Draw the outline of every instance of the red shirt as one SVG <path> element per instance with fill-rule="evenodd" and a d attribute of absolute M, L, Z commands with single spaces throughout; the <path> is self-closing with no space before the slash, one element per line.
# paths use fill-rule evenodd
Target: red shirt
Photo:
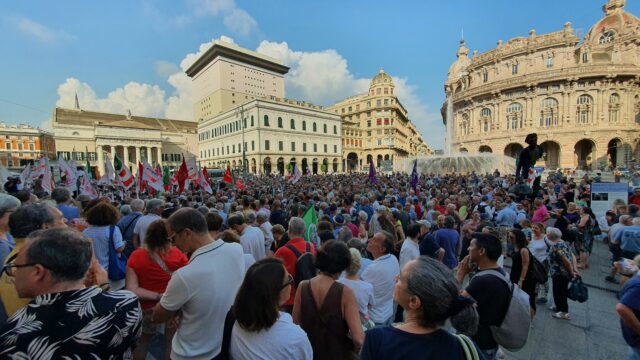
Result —
<path fill-rule="evenodd" d="M 629 199 L 629 203 L 631 204 L 635 204 L 639 206 L 640 206 L 640 195 L 632 195 Z"/>
<path fill-rule="evenodd" d="M 158 265 L 149 254 L 147 250 L 143 248 L 139 248 L 134 251 L 129 258 L 126 266 L 133 269 L 138 278 L 139 287 L 161 294 L 165 292 L 167 286 L 171 276 Z M 170 271 L 174 272 L 188 263 L 187 257 L 178 248 L 172 247 L 168 253 L 161 257 Z M 156 301 L 146 300 L 140 300 L 141 309 L 151 309 L 156 303 Z"/>
<path fill-rule="evenodd" d="M 287 245 L 291 245 L 303 255 L 306 251 L 307 242 L 305 242 L 304 238 L 298 237 L 290 240 L 285 245 L 280 248 L 275 252 L 275 256 L 282 259 L 285 267 L 288 273 L 295 278 L 297 257 L 291 250 L 287 248 Z M 291 287 L 291 294 L 289 299 L 284 305 L 292 305 L 294 301 L 296 290 L 295 283 Z M 315 257 L 316 251 L 314 244 L 310 243 L 311 252 Z"/>

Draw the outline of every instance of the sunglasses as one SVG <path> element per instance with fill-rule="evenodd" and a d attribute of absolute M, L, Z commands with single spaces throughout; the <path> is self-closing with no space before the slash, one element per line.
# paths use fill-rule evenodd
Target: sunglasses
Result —
<path fill-rule="evenodd" d="M 292 285 L 294 281 L 294 279 L 291 274 L 287 274 L 287 281 L 280 287 L 280 291 L 288 286 Z"/>

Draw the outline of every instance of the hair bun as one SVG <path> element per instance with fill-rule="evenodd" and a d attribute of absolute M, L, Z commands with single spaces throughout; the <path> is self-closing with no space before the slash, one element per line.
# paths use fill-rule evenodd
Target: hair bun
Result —
<path fill-rule="evenodd" d="M 460 295 L 454 299 L 453 300 L 449 309 L 448 313 L 448 317 L 454 316 L 456 315 L 461 311 L 468 306 L 472 306 L 476 303 L 474 299 L 470 297 L 466 297 Z"/>

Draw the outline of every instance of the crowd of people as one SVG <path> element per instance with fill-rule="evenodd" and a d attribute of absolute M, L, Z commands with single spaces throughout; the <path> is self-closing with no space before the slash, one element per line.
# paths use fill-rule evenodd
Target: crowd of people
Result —
<path fill-rule="evenodd" d="M 292 184 L 278 176 L 248 177 L 242 190 L 224 184 L 211 194 L 192 189 L 180 194 L 166 193 L 153 197 L 103 187 L 100 198 L 77 195 L 62 186 L 36 197 L 28 190 L 0 194 L 0 260 L 4 265 L 0 280 L 0 358 L 48 359 L 53 358 L 146 358 L 153 337 L 162 334 L 165 359 L 405 359 L 499 359 L 502 355 L 501 347 L 512 350 L 523 346 L 505 342 L 500 330 L 528 334 L 531 318 L 551 316 L 559 321 L 571 319 L 568 285 L 588 268 L 594 241 L 605 241 L 614 258 L 607 281 L 621 284 L 617 309 L 632 359 L 640 358 L 640 276 L 636 276 L 640 250 L 640 188 L 598 218 L 590 208 L 590 176 L 575 180 L 554 173 L 532 189 L 517 178 L 497 172 L 491 174 L 423 175 L 413 182 L 409 174 L 378 175 L 374 182 L 367 174 L 309 175 Z M 516 329 L 505 329 L 506 319 L 514 309 L 515 289 L 527 295 L 526 320 Z M 542 268 L 549 281 L 541 281 L 534 270 Z"/>

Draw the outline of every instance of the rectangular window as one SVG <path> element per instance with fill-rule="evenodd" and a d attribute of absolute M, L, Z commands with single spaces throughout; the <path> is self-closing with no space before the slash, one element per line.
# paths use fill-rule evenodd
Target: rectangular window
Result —
<path fill-rule="evenodd" d="M 377 119 L 376 122 L 378 126 L 382 125 L 382 119 Z"/>
<path fill-rule="evenodd" d="M 382 139 L 378 139 L 377 141 L 377 145 L 380 146 L 382 145 Z"/>
<path fill-rule="evenodd" d="M 550 57 L 546 59 L 548 60 L 547 61 L 546 64 L 547 68 L 552 68 L 553 66 L 553 59 L 554 58 Z"/>
<path fill-rule="evenodd" d="M 305 143 L 303 143 L 303 152 L 306 152 L 307 150 L 307 144 Z"/>
<path fill-rule="evenodd" d="M 295 142 L 291 142 L 291 151 L 296 151 L 295 146 Z"/>
<path fill-rule="evenodd" d="M 234 153 L 235 155 L 236 149 L 235 144 L 233 144 L 232 147 L 232 153 Z"/>
<path fill-rule="evenodd" d="M 255 151 L 255 143 L 252 139 L 251 144 L 251 150 L 254 151 Z"/>
<path fill-rule="evenodd" d="M 283 151 L 283 141 L 279 141 L 279 150 L 282 151 Z"/>
<path fill-rule="evenodd" d="M 377 99 L 379 100 L 376 100 L 376 105 L 377 107 L 381 107 L 381 99 Z"/>
<path fill-rule="evenodd" d="M 483 75 L 483 82 L 487 82 L 488 80 L 488 72 L 484 72 Z"/>
<path fill-rule="evenodd" d="M 327 151 L 328 147 L 327 144 L 324 144 L 324 152 L 327 153 L 328 149 Z"/>
<path fill-rule="evenodd" d="M 389 125 L 389 119 L 387 118 L 384 119 L 384 124 L 387 125 Z"/>
<path fill-rule="evenodd" d="M 12 143 L 6 143 L 6 148 L 7 150 L 11 150 L 12 149 L 11 144 Z"/>
<path fill-rule="evenodd" d="M 270 142 L 269 140 L 265 140 L 265 150 L 270 150 Z"/>
<path fill-rule="evenodd" d="M 367 108 L 370 108 L 371 106 L 371 101 L 367 101 Z"/>
<path fill-rule="evenodd" d="M 313 144 L 313 151 L 316 152 L 317 152 L 317 144 Z"/>
<path fill-rule="evenodd" d="M 371 119 L 367 120 L 367 127 L 371 127 L 371 120 L 369 120 Z"/>
<path fill-rule="evenodd" d="M 389 102 L 389 100 L 388 99 L 384 99 L 384 105 L 387 106 L 388 106 Z"/>
<path fill-rule="evenodd" d="M 337 145 L 334 145 L 334 153 L 337 153 Z"/>
<path fill-rule="evenodd" d="M 583 63 L 587 63 L 588 61 L 588 55 L 587 53 L 583 53 L 582 56 L 582 61 Z"/>
<path fill-rule="evenodd" d="M 518 66 L 517 64 L 513 64 L 512 67 L 512 75 L 514 75 L 518 73 Z"/>

